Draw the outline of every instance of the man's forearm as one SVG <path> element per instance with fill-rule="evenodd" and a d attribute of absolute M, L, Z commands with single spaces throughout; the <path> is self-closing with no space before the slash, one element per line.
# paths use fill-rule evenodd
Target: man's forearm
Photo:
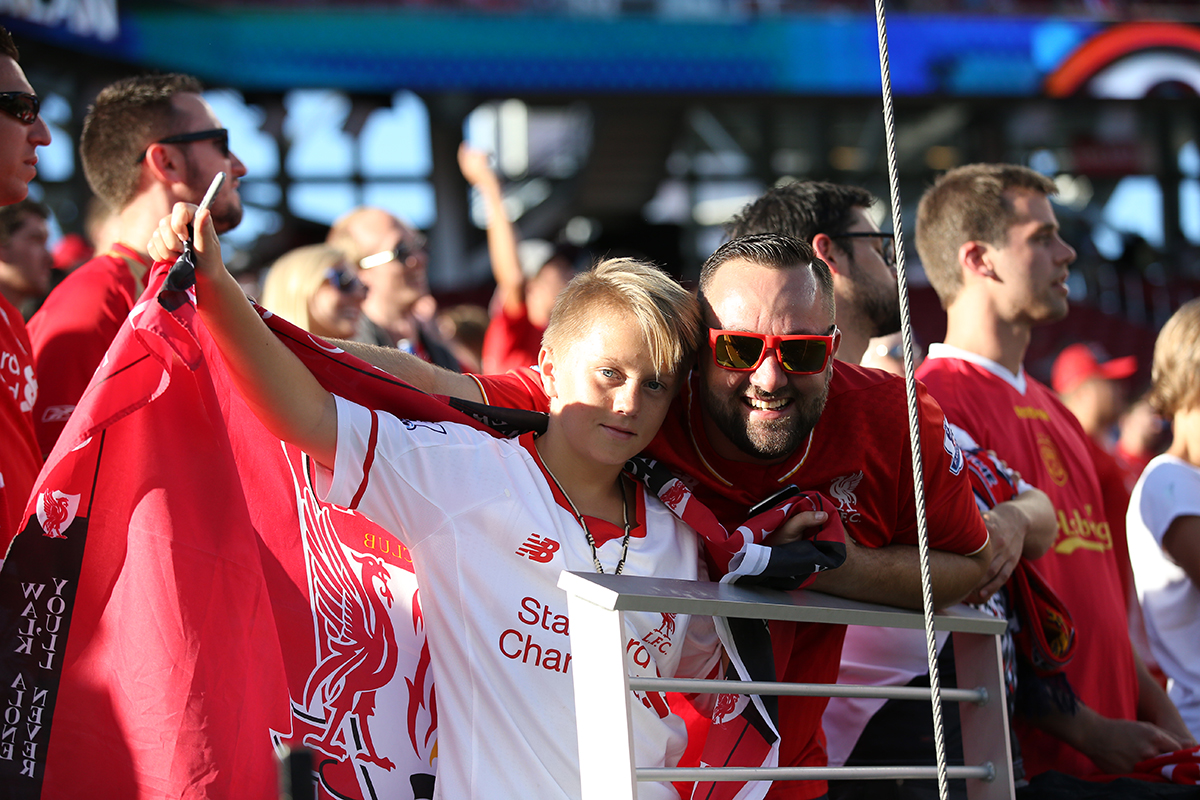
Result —
<path fill-rule="evenodd" d="M 909 545 L 895 545 L 873 548 L 849 544 L 852 554 L 843 567 L 818 574 L 812 588 L 820 591 L 866 602 L 873 602 L 920 610 L 923 605 L 918 547 Z M 930 568 L 934 607 L 940 609 L 959 602 L 977 583 L 987 562 L 978 556 L 965 556 L 938 550 L 930 550 Z"/>
<path fill-rule="evenodd" d="M 347 352 L 425 392 L 483 403 L 484 398 L 476 381 L 468 376 L 454 372 L 424 361 L 417 357 L 394 348 L 389 348 L 347 340 L 329 340 Z"/>

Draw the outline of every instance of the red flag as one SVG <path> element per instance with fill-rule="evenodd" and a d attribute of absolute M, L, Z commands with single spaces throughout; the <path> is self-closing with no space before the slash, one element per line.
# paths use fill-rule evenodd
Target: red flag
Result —
<path fill-rule="evenodd" d="M 119 333 L 38 479 L 23 532 L 15 538 L 0 573 L 0 685 L 6 710 L 0 730 L 0 798 L 136 797 L 276 798 L 276 745 L 311 747 L 321 797 L 430 796 L 436 756 L 436 705 L 409 554 L 395 539 L 360 516 L 319 503 L 311 491 L 303 457 L 265 432 L 225 375 L 221 358 L 188 302 L 166 311 L 156 300 L 166 269 L 157 265 L 145 294 Z M 467 417 L 273 317 L 267 321 L 329 388 L 371 407 L 420 408 L 413 415 L 471 423 Z"/>

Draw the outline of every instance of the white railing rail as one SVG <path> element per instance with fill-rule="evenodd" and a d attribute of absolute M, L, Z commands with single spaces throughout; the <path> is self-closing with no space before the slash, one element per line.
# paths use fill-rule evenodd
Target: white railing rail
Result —
<path fill-rule="evenodd" d="M 739 682 L 629 677 L 625 665 L 625 636 L 622 611 L 646 611 L 924 630 L 924 618 L 920 612 L 855 601 L 811 591 L 783 592 L 710 583 L 623 576 L 562 572 L 558 585 L 567 592 L 578 729 L 583 800 L 635 800 L 637 781 L 822 780 L 853 779 L 936 779 L 936 766 L 745 768 L 678 768 L 638 767 L 633 762 L 630 691 L 729 692 L 734 689 L 769 695 L 862 697 L 931 700 L 929 688 Z M 1012 800 L 1015 795 L 1000 645 L 1006 622 L 965 606 L 956 606 L 935 615 L 935 630 L 952 633 L 959 686 L 974 688 L 942 689 L 942 701 L 959 701 L 965 766 L 948 767 L 949 779 L 965 779 L 970 800 Z"/>

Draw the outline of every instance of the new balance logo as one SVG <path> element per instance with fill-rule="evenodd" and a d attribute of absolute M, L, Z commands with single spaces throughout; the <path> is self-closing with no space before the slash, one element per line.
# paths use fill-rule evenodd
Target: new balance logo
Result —
<path fill-rule="evenodd" d="M 516 550 L 516 554 L 524 556 L 537 563 L 548 563 L 553 559 L 554 553 L 560 549 L 560 543 L 547 537 L 542 537 L 535 533 L 530 535 L 528 539 Z"/>

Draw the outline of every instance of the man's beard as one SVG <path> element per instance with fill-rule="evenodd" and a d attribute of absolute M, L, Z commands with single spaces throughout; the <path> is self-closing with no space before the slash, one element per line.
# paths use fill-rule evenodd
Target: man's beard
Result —
<path fill-rule="evenodd" d="M 741 395 L 723 399 L 705 391 L 705 410 L 721 432 L 744 454 L 763 460 L 776 460 L 786 457 L 799 448 L 806 440 L 822 414 L 827 399 L 829 384 L 828 377 L 819 393 L 811 396 L 793 395 L 793 414 L 777 420 L 753 422 L 747 418 Z M 779 394 L 759 397 L 779 397 Z"/>
<path fill-rule="evenodd" d="M 218 234 L 222 234 L 237 227 L 240 223 L 243 217 L 244 210 L 237 190 L 231 187 L 223 186 L 213 200 L 210 210 L 214 227 Z M 185 157 L 185 167 L 188 184 L 202 198 L 208 188 L 208 183 L 201 184 L 198 168 L 191 161 Z M 229 183 L 231 179 L 227 173 L 225 184 Z"/>
<path fill-rule="evenodd" d="M 243 215 L 243 208 L 235 190 L 230 190 L 234 193 L 219 205 L 215 202 L 211 208 L 214 226 L 217 231 L 222 233 L 234 229 L 241 222 Z"/>
<path fill-rule="evenodd" d="M 859 310 L 864 318 L 870 323 L 873 337 L 886 336 L 901 330 L 901 321 L 898 292 L 898 286 L 894 283 L 889 286 L 882 282 L 872 283 L 866 282 L 864 272 L 855 263 L 852 269 L 855 282 L 859 290 L 856 298 Z"/>
<path fill-rule="evenodd" d="M 886 336 L 898 332 L 901 328 L 901 320 L 898 294 L 881 292 L 865 298 L 861 304 L 862 312 L 870 322 L 873 331 L 872 337 Z"/>

